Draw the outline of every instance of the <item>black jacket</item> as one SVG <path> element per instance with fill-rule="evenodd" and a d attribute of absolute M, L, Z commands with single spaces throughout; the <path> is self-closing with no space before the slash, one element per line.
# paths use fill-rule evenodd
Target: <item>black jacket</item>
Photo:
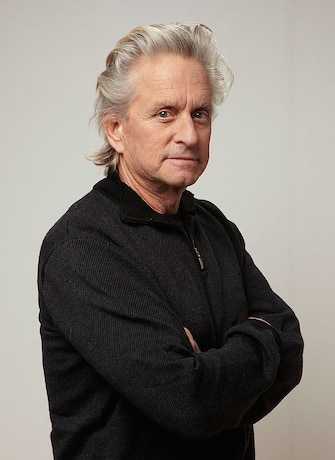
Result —
<path fill-rule="evenodd" d="M 158 215 L 141 200 L 139 196 L 119 180 L 115 171 L 97 184 L 92 191 L 72 206 L 48 233 L 42 245 L 39 267 L 39 299 L 44 368 L 52 423 L 52 441 L 55 460 L 109 459 L 184 460 L 209 459 L 254 459 L 253 424 L 272 410 L 301 380 L 303 343 L 297 318 L 284 301 L 273 292 L 245 249 L 243 239 L 236 227 L 211 203 L 195 199 L 189 191 L 184 192 L 178 215 Z M 202 352 L 194 353 L 183 328 L 189 327 Z M 262 317 L 274 326 L 247 318 L 250 316 Z"/>

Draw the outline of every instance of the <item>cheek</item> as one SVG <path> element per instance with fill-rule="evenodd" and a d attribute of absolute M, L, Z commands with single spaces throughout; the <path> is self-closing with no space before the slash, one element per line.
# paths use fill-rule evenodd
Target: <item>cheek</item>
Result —
<path fill-rule="evenodd" d="M 203 159 L 208 161 L 210 148 L 210 138 L 209 136 L 205 136 L 201 139 L 200 146 L 201 155 Z"/>
<path fill-rule="evenodd" d="M 128 161 L 135 162 L 142 157 L 145 150 L 145 142 L 143 134 L 139 130 L 135 128 L 135 129 L 128 130 L 124 132 L 123 142 L 124 148 L 124 157 L 128 157 Z"/>

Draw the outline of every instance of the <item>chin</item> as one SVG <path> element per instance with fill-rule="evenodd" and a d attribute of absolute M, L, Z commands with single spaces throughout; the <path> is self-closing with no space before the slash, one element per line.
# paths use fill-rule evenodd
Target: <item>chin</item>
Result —
<path fill-rule="evenodd" d="M 170 183 L 173 187 L 181 189 L 185 189 L 190 186 L 192 185 L 198 180 L 199 176 L 195 178 L 186 178 L 182 180 L 170 181 Z"/>
<path fill-rule="evenodd" d="M 183 177 L 180 182 L 182 183 L 185 188 L 192 185 L 197 182 L 197 181 L 201 175 L 201 173 L 196 173 L 198 174 L 188 174 Z"/>
<path fill-rule="evenodd" d="M 203 172 L 203 170 L 199 171 L 191 170 L 178 170 L 174 169 L 164 173 L 164 177 L 162 177 L 163 181 L 162 182 L 174 188 L 179 189 L 185 189 L 189 186 L 193 185 L 199 178 Z"/>

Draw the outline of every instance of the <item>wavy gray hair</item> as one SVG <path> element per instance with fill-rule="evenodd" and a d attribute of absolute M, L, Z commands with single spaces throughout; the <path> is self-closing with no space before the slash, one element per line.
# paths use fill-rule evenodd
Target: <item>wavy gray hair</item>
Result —
<path fill-rule="evenodd" d="M 195 59 L 202 63 L 208 73 L 212 88 L 213 106 L 215 114 L 215 108 L 225 100 L 231 88 L 234 78 L 229 65 L 218 51 L 213 33 L 206 25 L 193 23 L 176 23 L 174 24 L 158 24 L 136 27 L 127 35 L 119 40 L 114 48 L 109 54 L 106 60 L 106 69 L 99 76 L 97 82 L 97 93 L 93 118 L 97 123 L 100 135 L 104 138 L 104 146 L 88 157 L 97 165 L 105 167 L 105 175 L 110 167 L 117 168 L 119 155 L 109 143 L 105 134 L 103 124 L 107 119 L 118 117 L 125 119 L 130 105 L 136 95 L 137 87 L 136 73 L 131 71 L 141 56 L 151 57 L 161 54 L 172 53 Z"/>

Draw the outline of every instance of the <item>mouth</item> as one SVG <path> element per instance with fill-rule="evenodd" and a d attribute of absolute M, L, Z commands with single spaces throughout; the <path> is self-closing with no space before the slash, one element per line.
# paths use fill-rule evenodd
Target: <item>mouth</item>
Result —
<path fill-rule="evenodd" d="M 166 158 L 171 161 L 182 162 L 198 162 L 198 159 L 193 157 L 180 156 L 176 157 L 172 157 Z"/>

